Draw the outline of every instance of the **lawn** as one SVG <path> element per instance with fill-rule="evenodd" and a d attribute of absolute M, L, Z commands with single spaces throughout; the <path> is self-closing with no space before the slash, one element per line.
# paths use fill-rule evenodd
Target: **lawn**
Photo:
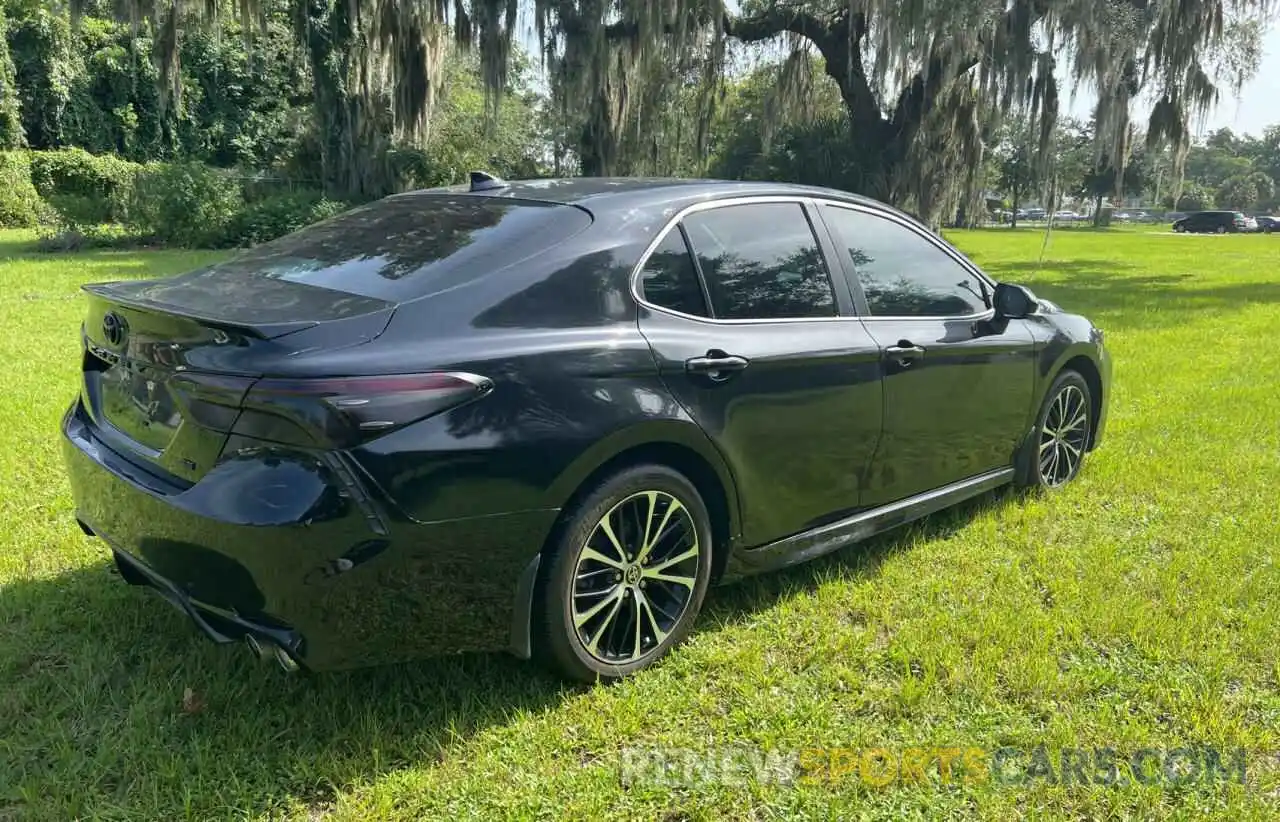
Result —
<path fill-rule="evenodd" d="M 997 494 L 789 572 L 715 589 L 692 641 L 657 668 L 612 688 L 576 689 L 505 656 L 460 657 L 367 671 L 292 679 L 238 649 L 214 648 L 163 601 L 110 575 L 102 543 L 79 534 L 58 454 L 56 423 L 76 390 L 81 282 L 175 272 L 215 257 L 208 253 L 99 252 L 60 257 L 26 253 L 23 235 L 0 233 L 0 362 L 4 363 L 0 422 L 0 820 L 277 818 L 359 820 L 483 817 L 698 819 L 1016 817 L 1275 818 L 1280 808 L 1280 362 L 1280 238 L 1186 237 L 1150 232 L 1055 232 L 1003 230 L 955 233 L 952 239 L 995 275 L 1091 316 L 1106 330 L 1116 363 L 1109 435 L 1074 486 L 1046 497 Z M 885 749 L 895 758 L 913 746 L 1033 750 L 1042 745 L 1054 779 L 1021 760 L 1022 784 L 929 766 L 923 781 L 869 770 L 815 768 L 814 748 Z M 1066 779 L 1059 752 L 1112 747 L 1126 763 L 1134 752 L 1191 746 L 1246 752 L 1245 781 L 1146 777 Z M 791 784 L 692 770 L 662 780 L 654 771 L 621 771 L 639 761 L 633 745 L 719 754 L 734 744 L 749 752 L 799 753 L 805 776 Z"/>

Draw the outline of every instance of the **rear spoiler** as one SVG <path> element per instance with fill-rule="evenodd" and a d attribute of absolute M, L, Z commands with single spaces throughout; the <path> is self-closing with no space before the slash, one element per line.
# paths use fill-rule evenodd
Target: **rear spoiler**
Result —
<path fill-rule="evenodd" d="M 266 340 L 316 326 L 320 322 L 312 320 L 286 321 L 250 323 L 233 321 L 205 314 L 184 306 L 147 299 L 125 293 L 114 287 L 123 283 L 97 283 L 83 285 L 82 290 L 104 298 L 123 307 L 152 312 L 160 312 L 195 321 L 207 326 L 235 332 Z"/>
<path fill-rule="evenodd" d="M 245 334 L 262 339 L 271 339 L 315 327 L 327 321 L 352 318 L 359 315 L 382 314 L 396 305 L 382 300 L 284 280 L 259 277 L 213 283 L 199 271 L 186 275 L 163 280 L 117 281 L 82 285 L 84 291 L 121 306 L 152 313 L 163 313 L 195 321 L 207 326 Z"/>

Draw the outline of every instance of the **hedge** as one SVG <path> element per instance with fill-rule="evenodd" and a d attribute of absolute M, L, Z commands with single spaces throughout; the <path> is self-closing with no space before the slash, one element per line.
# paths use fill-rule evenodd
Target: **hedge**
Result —
<path fill-rule="evenodd" d="M 245 186 L 234 173 L 197 163 L 134 163 L 109 155 L 94 155 L 79 148 L 50 151 L 0 151 L 0 226 L 30 228 L 41 224 L 50 230 L 47 248 L 69 248 L 100 241 L 150 242 L 185 247 L 222 247 L 251 245 L 273 239 L 346 209 L 347 205 L 326 199 L 317 191 L 272 192 L 262 185 Z M 76 242 L 60 242 L 73 237 Z"/>
<path fill-rule="evenodd" d="M 32 183 L 30 159 L 25 151 L 1 151 L 0 156 L 0 227 L 17 228 L 32 228 L 50 216 L 50 207 L 41 197 Z"/>

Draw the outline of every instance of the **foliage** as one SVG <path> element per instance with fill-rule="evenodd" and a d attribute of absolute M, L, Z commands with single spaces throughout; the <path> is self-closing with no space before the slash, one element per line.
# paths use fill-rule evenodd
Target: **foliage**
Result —
<path fill-rule="evenodd" d="M 90 225 L 119 221 L 125 218 L 135 178 L 142 166 L 111 155 L 94 155 L 81 148 L 30 153 L 31 181 L 37 190 L 59 213 L 65 222 L 71 225 Z"/>
<path fill-rule="evenodd" d="M 1029 114 L 1041 158 L 1048 156 L 1058 105 L 1057 59 L 1065 56 L 1071 79 L 1096 95 L 1093 167 L 1123 174 L 1132 138 L 1131 109 L 1140 93 L 1156 99 L 1146 136 L 1153 145 L 1171 143 L 1180 162 L 1188 142 L 1190 115 L 1213 102 L 1218 92 L 1204 67 L 1211 66 L 1232 82 L 1256 70 L 1262 0 L 1211 0 L 1201 3 L 1075 0 L 1055 4 L 1039 0 L 924 0 L 904 5 L 890 0 L 808 0 L 798 3 L 756 0 L 731 14 L 719 0 L 564 2 L 535 0 L 530 4 L 550 82 L 557 137 L 568 137 L 584 174 L 624 173 L 632 169 L 704 167 L 731 41 L 786 48 L 774 114 L 787 117 L 810 106 L 811 51 L 821 55 L 824 71 L 838 86 L 858 161 L 880 173 L 859 175 L 862 191 L 897 204 L 912 203 L 930 221 L 952 203 L 976 196 L 986 134 L 1013 108 Z M 396 151 L 427 147 L 435 111 L 446 92 L 451 40 L 479 51 L 478 73 L 494 113 L 505 100 L 513 69 L 513 39 L 521 0 L 468 0 L 403 3 L 392 0 L 236 0 L 243 19 L 288 20 L 311 74 L 315 140 L 327 192 L 355 199 L 378 196 L 397 185 Z M 222 3 L 160 3 L 126 0 L 121 11 L 152 26 L 161 110 L 179 109 L 184 96 L 182 35 L 198 24 L 220 27 Z M 72 8 L 96 8 L 100 3 L 76 0 Z"/>
<path fill-rule="evenodd" d="M 399 145 L 392 158 L 396 176 L 407 186 L 426 187 L 463 182 L 470 170 L 483 169 L 509 179 L 540 177 L 542 159 L 536 96 L 526 90 L 523 62 L 515 62 L 503 105 L 495 112 L 489 108 L 480 78 L 480 67 L 476 56 L 455 52 L 449 57 L 446 74 L 448 90 L 433 112 L 425 146 Z"/>
<path fill-rule="evenodd" d="M 220 30 L 194 29 L 185 32 L 181 45 L 182 73 L 182 100 L 175 129 L 175 141 L 181 156 L 223 167 L 270 168 L 286 161 L 309 124 L 309 78 L 296 56 L 287 23 L 272 16 L 263 30 L 247 44 L 239 24 L 228 24 Z M 320 176 L 313 168 L 306 176 L 314 181 Z"/>
<path fill-rule="evenodd" d="M 8 43 L 8 17 L 4 5 L 0 2 L 0 150 L 18 148 L 25 145 L 25 136 L 23 132 L 21 120 L 21 109 L 16 80 L 16 68 L 12 59 Z"/>
<path fill-rule="evenodd" d="M 48 207 L 32 184 L 29 156 L 24 151 L 0 151 L 0 227 L 34 227 L 47 217 Z"/>
<path fill-rule="evenodd" d="M 310 98 L 308 78 L 295 59 L 287 21 L 274 12 L 256 37 L 246 40 L 240 21 L 227 21 L 215 31 L 195 28 L 185 32 L 180 44 L 182 101 L 165 109 L 159 87 L 155 29 L 144 21 L 135 29 L 131 22 L 117 22 L 88 14 L 71 24 L 65 13 L 35 3 L 12 8 L 8 44 L 15 64 L 15 84 L 29 144 L 38 150 L 76 145 L 96 153 L 113 152 L 139 162 L 182 156 L 221 165 L 268 166 L 284 162 L 301 135 Z M 90 8 L 91 13 L 109 13 L 110 9 Z M 0 88 L 4 66 L 0 61 Z"/>
<path fill-rule="evenodd" d="M 138 236 L 177 246 L 192 247 L 215 247 L 229 244 L 229 230 L 244 204 L 241 187 L 238 181 L 225 172 L 199 163 L 182 162 L 149 166 L 138 174 L 128 208 L 127 225 Z"/>
<path fill-rule="evenodd" d="M 1260 192 L 1254 179 L 1250 176 L 1240 175 L 1227 180 L 1217 189 L 1216 200 L 1218 205 L 1226 209 L 1249 210 L 1255 207 L 1260 198 Z"/>
<path fill-rule="evenodd" d="M 1276 198 L 1275 183 L 1280 177 L 1280 129 L 1279 124 L 1266 130 L 1261 138 L 1245 135 L 1237 135 L 1227 128 L 1212 132 L 1201 144 L 1192 147 L 1186 161 L 1186 179 L 1214 192 L 1220 206 L 1245 210 L 1270 210 L 1280 206 Z"/>
<path fill-rule="evenodd" d="M 1172 200 L 1166 203 L 1178 211 L 1189 212 L 1211 209 L 1215 207 L 1215 197 L 1213 192 L 1206 187 L 1194 182 L 1185 185 L 1176 200 Z"/>
<path fill-rule="evenodd" d="M 995 151 L 997 162 L 996 186 L 1008 197 L 1009 206 L 1013 213 L 1011 220 L 1013 227 L 1017 226 L 1017 213 L 1027 197 L 1040 184 L 1042 168 L 1036 157 L 1032 141 L 1034 137 L 1029 131 L 1029 122 L 1015 120 L 1001 135 Z"/>
<path fill-rule="evenodd" d="M 215 244 L 231 246 L 246 246 L 269 241 L 346 210 L 346 204 L 326 199 L 319 191 L 305 191 L 274 195 L 246 204 L 229 219 L 224 236 Z"/>
<path fill-rule="evenodd" d="M 855 143 L 849 139 L 849 120 L 836 85 L 825 73 L 821 61 L 815 58 L 787 70 L 781 63 L 765 63 L 738 80 L 728 81 L 718 117 L 710 126 L 711 176 L 733 179 L 780 179 L 809 182 L 825 179 L 827 184 L 850 190 L 862 190 L 864 169 Z M 810 88 L 809 108 L 786 111 L 786 100 L 781 95 L 788 70 L 793 77 L 789 82 Z M 803 80 L 794 79 L 796 74 L 804 76 Z"/>
<path fill-rule="evenodd" d="M 40 5 L 30 9 L 20 17 L 9 18 L 7 42 L 15 68 L 16 85 L 21 101 L 21 119 L 28 145 L 39 149 L 55 147 L 66 144 L 61 139 L 72 97 L 78 61 L 73 45 L 70 23 L 65 16 Z"/>

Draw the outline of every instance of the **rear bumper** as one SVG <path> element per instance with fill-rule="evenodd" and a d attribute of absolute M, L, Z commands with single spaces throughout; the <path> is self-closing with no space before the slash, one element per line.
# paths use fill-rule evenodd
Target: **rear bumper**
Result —
<path fill-rule="evenodd" d="M 185 595 L 172 583 L 157 574 L 129 554 L 113 548 L 113 559 L 122 576 L 130 583 L 150 587 L 193 622 L 209 639 L 219 644 L 227 644 L 252 637 L 262 647 L 279 647 L 292 658 L 297 660 L 304 646 L 302 635 L 292 629 L 261 624 L 240 617 L 236 614 L 196 601 Z"/>
<path fill-rule="evenodd" d="M 533 511 L 421 524 L 401 519 L 366 493 L 329 455 L 276 451 L 253 451 L 225 459 L 190 488 L 173 487 L 104 446 L 76 404 L 63 419 L 63 453 L 81 526 L 107 541 L 125 578 L 157 590 L 217 643 L 251 636 L 285 648 L 300 664 L 315 670 L 355 667 L 456 651 L 510 649 L 514 625 L 522 624 L 516 602 L 522 576 L 538 554 L 558 512 Z"/>

